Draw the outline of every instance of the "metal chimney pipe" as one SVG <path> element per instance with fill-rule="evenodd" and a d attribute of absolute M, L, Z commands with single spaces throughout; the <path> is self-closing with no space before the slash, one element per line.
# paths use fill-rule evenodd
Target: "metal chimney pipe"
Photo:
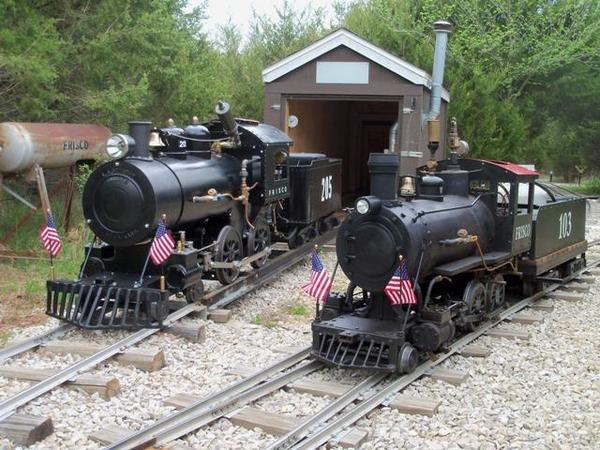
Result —
<path fill-rule="evenodd" d="M 444 73 L 448 36 L 452 29 L 452 25 L 449 21 L 440 20 L 433 23 L 433 27 L 436 35 L 436 40 L 432 73 L 432 86 L 431 93 L 430 110 L 428 114 L 428 119 L 434 119 L 439 116 L 441 105 L 441 97 L 444 77 Z"/>

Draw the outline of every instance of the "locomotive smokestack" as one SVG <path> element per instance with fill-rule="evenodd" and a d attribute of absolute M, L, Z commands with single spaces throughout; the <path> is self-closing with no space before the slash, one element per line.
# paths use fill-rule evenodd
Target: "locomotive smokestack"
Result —
<path fill-rule="evenodd" d="M 240 141 L 238 129 L 238 126 L 231 112 L 229 104 L 220 100 L 215 107 L 215 112 L 218 116 L 223 126 L 224 130 L 228 136 L 232 139 L 235 145 L 240 145 Z"/>
<path fill-rule="evenodd" d="M 129 151 L 129 155 L 145 158 L 150 158 L 150 153 L 149 146 L 151 127 L 152 129 L 152 122 L 144 121 L 129 121 L 129 135 L 135 140 L 135 146 Z"/>
<path fill-rule="evenodd" d="M 432 73 L 432 84 L 430 108 L 428 119 L 434 119 L 439 116 L 441 104 L 441 96 L 443 85 L 445 64 L 448 36 L 451 31 L 452 26 L 449 21 L 440 20 L 433 23 L 436 40 Z"/>

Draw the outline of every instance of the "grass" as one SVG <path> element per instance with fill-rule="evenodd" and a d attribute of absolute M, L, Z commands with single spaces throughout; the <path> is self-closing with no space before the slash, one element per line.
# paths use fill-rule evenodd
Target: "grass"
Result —
<path fill-rule="evenodd" d="M 42 324 L 46 321 L 45 306 L 46 282 L 51 276 L 50 264 L 47 254 L 42 247 L 38 234 L 45 221 L 42 211 L 38 209 L 31 219 L 18 228 L 14 236 L 5 244 L 9 249 L 17 251 L 36 251 L 41 259 L 0 258 L 0 343 L 7 341 L 12 329 L 25 326 Z M 80 197 L 77 192 L 73 199 L 70 231 L 66 235 L 62 226 L 63 208 L 63 189 L 52 200 L 52 210 L 63 244 L 63 249 L 54 262 L 56 278 L 63 279 L 72 279 L 77 276 L 83 257 L 83 248 L 91 234 L 83 222 Z M 29 209 L 3 192 L 0 196 L 0 238 L 17 225 L 22 216 L 29 212 Z M 21 180 L 10 182 L 11 187 L 32 200 L 37 199 L 37 192 Z M 47 187 L 52 190 L 52 184 Z"/>
<path fill-rule="evenodd" d="M 294 305 L 293 305 L 288 308 L 288 312 L 292 315 L 301 316 L 306 316 L 310 313 L 306 305 L 302 304 L 296 304 Z"/>
<path fill-rule="evenodd" d="M 581 185 L 574 184 L 570 184 L 567 188 L 571 190 L 585 195 L 600 195 L 600 177 L 593 177 L 582 182 Z"/>
<path fill-rule="evenodd" d="M 278 325 L 277 321 L 268 317 L 264 317 L 260 315 L 256 315 L 251 322 L 252 323 L 256 325 L 262 325 L 269 329 L 273 329 L 274 328 Z"/>

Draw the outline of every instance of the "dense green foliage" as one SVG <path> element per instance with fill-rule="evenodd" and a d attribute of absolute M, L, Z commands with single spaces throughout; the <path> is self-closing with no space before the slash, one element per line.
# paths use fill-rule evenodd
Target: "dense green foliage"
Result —
<path fill-rule="evenodd" d="M 192 113 L 207 118 L 217 98 L 229 99 L 238 115 L 261 119 L 263 104 L 261 69 L 314 41 L 337 26 L 346 27 L 383 48 L 429 71 L 431 67 L 434 39 L 430 24 L 437 19 L 449 19 L 455 26 L 450 41 L 445 84 L 452 96 L 450 114 L 458 118 L 462 136 L 469 140 L 475 155 L 534 163 L 568 176 L 574 176 L 574 165 L 587 166 L 588 172 L 600 169 L 600 7 L 597 1 L 565 0 L 352 0 L 336 5 L 337 20 L 327 24 L 322 10 L 295 10 L 289 0 L 281 7 L 275 20 L 256 16 L 247 29 L 241 30 L 224 23 L 215 42 L 206 36 L 202 6 L 188 12 L 185 0 L 29 0 L 0 0 L 3 13 L 0 17 L 0 120 L 100 122 L 121 130 L 129 118 L 147 118 L 161 124 L 169 116 L 184 124 Z"/>

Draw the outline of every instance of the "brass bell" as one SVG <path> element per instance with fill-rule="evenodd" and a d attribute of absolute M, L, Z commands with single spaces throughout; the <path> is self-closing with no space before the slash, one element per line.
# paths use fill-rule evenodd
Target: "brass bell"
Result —
<path fill-rule="evenodd" d="M 152 147 L 160 147 L 164 146 L 164 144 L 161 139 L 158 132 L 151 132 L 149 145 Z"/>
<path fill-rule="evenodd" d="M 401 196 L 406 197 L 414 197 L 416 193 L 414 178 L 410 176 L 406 176 L 402 178 L 402 183 L 400 191 Z"/>

